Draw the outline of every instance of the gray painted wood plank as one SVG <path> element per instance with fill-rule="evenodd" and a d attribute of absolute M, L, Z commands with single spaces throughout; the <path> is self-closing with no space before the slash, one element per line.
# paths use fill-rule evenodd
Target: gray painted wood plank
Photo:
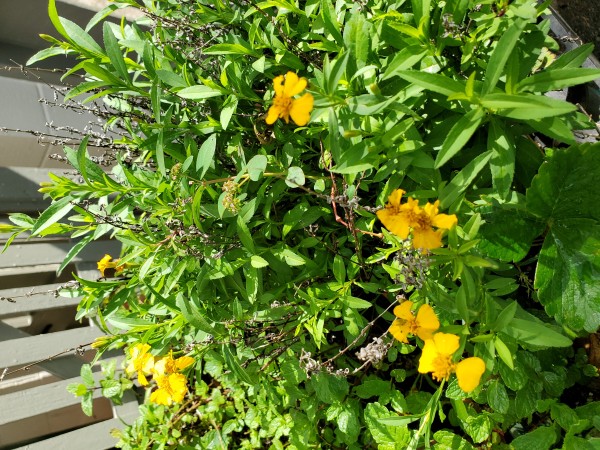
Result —
<path fill-rule="evenodd" d="M 66 389 L 69 384 L 81 382 L 80 376 L 53 383 L 35 387 L 26 390 L 14 392 L 0 396 L 0 399 L 3 405 L 10 405 L 10 407 L 4 408 L 0 408 L 0 425 L 9 424 L 30 417 L 42 414 L 80 403 L 80 399 L 69 393 Z M 93 374 L 96 383 L 104 377 L 102 373 L 98 372 Z M 101 396 L 101 391 L 98 389 L 93 391 L 93 397 L 97 398 Z"/>
<path fill-rule="evenodd" d="M 51 291 L 55 291 L 61 284 L 40 285 L 41 286 L 6 289 L 0 290 L 0 297 L 9 298 L 14 298 L 14 302 L 5 301 L 0 301 L 0 317 L 35 311 L 44 311 L 52 309 L 78 305 L 81 297 L 72 298 L 60 297 L 55 297 Z"/>
<path fill-rule="evenodd" d="M 77 356 L 72 354 L 51 360 L 42 362 L 38 364 L 39 367 L 56 376 L 63 379 L 71 378 L 79 374 L 81 366 L 84 362 L 84 360 Z M 0 323 L 0 337 L 12 340 L 29 338 L 30 335 L 18 329 L 13 328 L 1 322 Z M 7 365 L 1 366 L 0 364 L 0 369 L 4 370 L 4 367 L 11 367 Z M 49 354 L 44 355 L 49 357 Z"/>
<path fill-rule="evenodd" d="M 98 337 L 104 335 L 101 330 L 95 327 L 85 327 L 34 336 L 30 336 L 18 338 L 11 338 L 11 336 L 15 336 L 14 329 L 0 322 L 0 369 L 6 367 L 28 364 L 38 361 L 67 350 L 91 343 Z"/>
<path fill-rule="evenodd" d="M 123 424 L 121 420 L 115 418 L 101 422 L 59 435 L 55 437 L 20 447 L 15 450 L 71 450 L 79 449 L 92 450 L 104 450 L 113 448 L 118 440 L 110 435 L 110 431 L 115 428 L 123 428 Z"/>
<path fill-rule="evenodd" d="M 0 167 L 0 212 L 33 212 L 40 211 L 47 207 L 50 203 L 48 199 L 44 199 L 42 194 L 38 192 L 40 182 L 45 181 L 49 181 L 48 174 L 49 171 L 61 175 L 67 173 L 67 170 L 55 169 L 49 169 L 14 167 Z"/>
<path fill-rule="evenodd" d="M 74 244 L 73 242 L 58 242 L 54 243 L 30 241 L 26 243 L 20 243 L 10 246 L 0 259 L 0 269 L 7 268 L 23 268 L 22 271 L 26 271 L 25 266 L 60 264 Z M 116 257 L 119 253 L 121 245 L 118 241 L 95 241 L 87 245 L 73 260 L 74 263 L 81 262 L 96 262 L 102 258 L 106 252 Z"/>

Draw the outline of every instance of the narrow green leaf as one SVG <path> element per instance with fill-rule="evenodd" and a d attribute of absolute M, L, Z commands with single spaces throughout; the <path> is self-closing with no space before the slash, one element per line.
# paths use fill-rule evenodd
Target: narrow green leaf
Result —
<path fill-rule="evenodd" d="M 254 242 L 252 236 L 248 227 L 241 217 L 237 216 L 236 224 L 237 228 L 237 233 L 243 246 L 252 254 L 256 253 Z"/>
<path fill-rule="evenodd" d="M 326 29 L 332 36 L 339 46 L 344 45 L 343 37 L 340 31 L 340 26 L 335 16 L 335 10 L 333 6 L 329 0 L 321 0 L 321 15 Z"/>
<path fill-rule="evenodd" d="M 503 72 L 504 68 L 518 41 L 522 32 L 528 22 L 522 19 L 515 19 L 511 26 L 506 31 L 499 40 L 489 60 L 486 70 L 484 82 L 482 90 L 483 95 L 493 92 L 499 79 Z"/>
<path fill-rule="evenodd" d="M 71 203 L 72 199 L 70 196 L 66 196 L 52 203 L 40 216 L 35 223 L 31 231 L 31 236 L 35 236 L 39 234 L 47 228 L 57 222 L 71 211 L 73 207 Z"/>
<path fill-rule="evenodd" d="M 67 54 L 67 50 L 61 47 L 51 47 L 49 48 L 43 49 L 39 51 L 29 58 L 25 65 L 29 66 L 35 64 L 35 63 L 46 59 L 53 56 L 59 55 L 63 55 Z"/>
<path fill-rule="evenodd" d="M 234 354 L 234 349 L 230 346 L 223 344 L 222 349 L 222 353 L 227 364 L 230 370 L 237 376 L 239 380 L 251 385 L 255 385 L 255 380 L 252 379 L 248 373 L 239 363 L 237 358 Z"/>
<path fill-rule="evenodd" d="M 555 69 L 559 69 L 576 68 L 580 67 L 587 58 L 593 51 L 594 45 L 590 43 L 587 43 L 580 46 L 578 46 L 572 50 L 562 54 L 561 56 L 552 63 L 550 67 Z"/>
<path fill-rule="evenodd" d="M 163 177 L 166 177 L 165 155 L 164 152 L 164 135 L 163 128 L 159 128 L 155 150 L 155 156 L 159 171 Z"/>
<path fill-rule="evenodd" d="M 490 167 L 494 189 L 499 194 L 502 199 L 508 198 L 511 188 L 514 175 L 516 150 L 513 138 L 503 122 L 494 118 L 490 120 L 488 128 L 488 147 L 492 152 L 490 163 Z"/>
<path fill-rule="evenodd" d="M 221 91 L 204 85 L 198 85 L 185 88 L 177 92 L 177 95 L 182 98 L 193 100 L 201 100 L 205 99 L 224 95 Z"/>
<path fill-rule="evenodd" d="M 497 353 L 500 358 L 509 368 L 514 370 L 513 356 L 508 348 L 504 342 L 497 336 L 496 336 L 494 340 L 494 345 Z"/>
<path fill-rule="evenodd" d="M 440 150 L 436 158 L 434 168 L 439 169 L 464 147 L 484 120 L 486 114 L 483 108 L 478 108 L 471 110 L 457 121 L 452 128 L 444 141 Z"/>
<path fill-rule="evenodd" d="M 77 256 L 93 238 L 92 234 L 86 236 L 74 245 L 69 251 L 62 262 L 60 266 L 57 270 L 57 275 L 60 275 L 66 266 L 72 261 L 75 256 Z"/>
<path fill-rule="evenodd" d="M 452 205 L 474 180 L 481 170 L 484 168 L 491 157 L 491 150 L 479 155 L 470 162 L 457 174 L 454 177 L 448 185 L 444 187 L 440 194 L 440 205 L 442 209 L 447 208 Z"/>
<path fill-rule="evenodd" d="M 528 320 L 514 318 L 510 323 L 511 324 L 502 331 L 518 341 L 524 343 L 541 347 L 568 347 L 572 345 L 572 341 L 567 337 L 548 327 L 541 323 Z"/>
<path fill-rule="evenodd" d="M 126 84 L 130 83 L 127 67 L 121 50 L 119 46 L 117 38 L 115 37 L 109 24 L 109 22 L 104 22 L 103 27 L 103 33 L 104 43 L 108 57 L 118 74 Z"/>
<path fill-rule="evenodd" d="M 581 84 L 600 78 L 600 69 L 584 68 L 575 68 L 553 69 L 551 65 L 549 68 L 541 72 L 535 74 L 519 82 L 517 86 L 517 92 L 540 92 L 542 93 L 555 90 L 560 90 L 564 88 Z"/>
<path fill-rule="evenodd" d="M 395 70 L 394 74 L 405 80 L 429 90 L 446 96 L 450 96 L 454 94 L 465 92 L 465 85 L 463 82 L 457 81 L 444 75 L 413 70 Z"/>
<path fill-rule="evenodd" d="M 56 0 L 49 0 L 48 5 L 48 14 L 51 21 L 56 30 L 61 34 L 64 38 L 69 39 L 69 37 L 61 22 L 57 11 L 56 4 Z"/>
<path fill-rule="evenodd" d="M 67 39 L 76 47 L 89 56 L 100 58 L 106 57 L 102 49 L 88 33 L 75 23 L 67 19 L 61 17 L 60 21 L 67 36 Z"/>
<path fill-rule="evenodd" d="M 492 331 L 501 331 L 511 322 L 514 317 L 517 310 L 518 303 L 512 301 L 502 310 L 491 327 Z"/>
<path fill-rule="evenodd" d="M 561 115 L 577 110 L 577 106 L 564 101 L 538 95 L 522 93 L 518 95 L 502 94 L 488 94 L 480 99 L 480 104 L 485 108 L 492 110 L 493 113 L 506 117 L 522 120 L 528 120 Z"/>

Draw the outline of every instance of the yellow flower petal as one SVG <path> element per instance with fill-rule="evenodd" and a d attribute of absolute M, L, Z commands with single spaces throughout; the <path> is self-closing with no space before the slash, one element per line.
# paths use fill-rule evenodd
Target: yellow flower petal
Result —
<path fill-rule="evenodd" d="M 299 126 L 304 126 L 309 122 L 310 118 L 310 114 L 313 108 L 314 102 L 314 98 L 310 93 L 306 93 L 301 97 L 292 101 L 292 104 L 289 113 L 293 121 Z"/>
<path fill-rule="evenodd" d="M 292 97 L 300 93 L 306 88 L 307 84 L 307 80 L 304 78 L 299 78 L 296 73 L 289 71 L 285 77 L 285 82 L 283 91 L 283 95 L 288 97 Z"/>
<path fill-rule="evenodd" d="M 395 307 L 393 311 L 395 316 L 401 319 L 408 320 L 414 320 L 414 315 L 412 311 L 413 301 L 404 301 L 399 305 Z"/>
<path fill-rule="evenodd" d="M 191 365 L 195 362 L 195 359 L 191 357 L 187 356 L 182 356 L 175 361 L 175 364 L 178 371 L 180 371 L 186 368 Z"/>
<path fill-rule="evenodd" d="M 284 94 L 284 84 L 283 86 L 284 80 L 284 76 L 282 75 L 278 75 L 280 76 L 276 76 L 273 80 L 274 88 L 276 96 L 283 96 Z"/>
<path fill-rule="evenodd" d="M 463 360 L 458 363 L 455 368 L 457 378 L 459 386 L 464 392 L 470 392 L 476 388 L 479 385 L 481 377 L 486 369 L 484 361 L 480 358 L 476 357 L 471 357 Z"/>
<path fill-rule="evenodd" d="M 407 337 L 410 331 L 410 326 L 405 322 L 401 320 L 396 319 L 392 324 L 389 329 L 389 331 L 395 339 L 406 344 L 408 343 Z"/>
<path fill-rule="evenodd" d="M 413 231 L 413 246 L 414 248 L 427 250 L 442 247 L 442 231 L 435 231 L 431 228 L 419 229 L 415 228 Z"/>
<path fill-rule="evenodd" d="M 409 232 L 410 222 L 408 216 L 403 214 L 399 214 L 391 208 L 386 208 L 381 210 L 377 211 L 377 216 L 384 226 L 392 233 L 402 239 L 407 239 Z"/>
<path fill-rule="evenodd" d="M 438 228 L 445 229 L 449 229 L 453 227 L 457 224 L 457 219 L 456 215 L 438 214 L 432 220 L 432 225 Z"/>
<path fill-rule="evenodd" d="M 388 199 L 388 204 L 394 207 L 399 207 L 400 205 L 401 199 L 402 197 L 405 193 L 405 191 L 401 189 L 397 189 L 392 192 Z"/>
<path fill-rule="evenodd" d="M 432 307 L 427 304 L 424 304 L 419 308 L 416 319 L 417 326 L 416 333 L 419 338 L 423 340 L 431 339 L 434 333 L 439 329 L 440 325 L 439 320 Z"/>
<path fill-rule="evenodd" d="M 445 355 L 451 355 L 455 353 L 458 349 L 460 340 L 458 336 L 453 334 L 443 333 L 440 332 L 433 335 L 433 339 L 437 353 Z"/>
<path fill-rule="evenodd" d="M 269 109 L 265 120 L 267 124 L 271 125 L 272 124 L 279 118 L 281 112 L 280 108 L 274 105 L 272 105 Z"/>
<path fill-rule="evenodd" d="M 437 349 L 435 343 L 433 339 L 425 340 L 425 344 L 423 348 L 421 358 L 420 356 L 418 370 L 420 373 L 424 373 L 433 372 L 435 369 L 434 362 L 438 355 Z"/>

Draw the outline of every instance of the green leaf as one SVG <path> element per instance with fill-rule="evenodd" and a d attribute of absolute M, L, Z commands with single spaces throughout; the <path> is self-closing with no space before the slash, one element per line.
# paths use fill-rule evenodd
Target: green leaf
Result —
<path fill-rule="evenodd" d="M 220 114 L 220 120 L 223 130 L 226 130 L 228 126 L 232 116 L 237 109 L 238 104 L 238 100 L 236 96 L 231 95 L 224 104 Z"/>
<path fill-rule="evenodd" d="M 68 53 L 64 48 L 60 47 L 51 47 L 49 48 L 43 49 L 39 51 L 29 58 L 26 63 L 27 66 L 31 66 L 37 62 L 44 60 L 50 57 L 60 55 L 64 55 Z"/>
<path fill-rule="evenodd" d="M 84 383 L 87 387 L 94 387 L 95 383 L 91 367 L 89 364 L 83 364 L 80 370 L 80 375 Z"/>
<path fill-rule="evenodd" d="M 367 61 L 370 48 L 369 38 L 370 32 L 370 24 L 363 14 L 353 14 L 350 19 L 350 20 L 345 23 L 343 35 L 344 43 L 356 61 L 356 65 L 359 69 L 365 66 Z"/>
<path fill-rule="evenodd" d="M 442 147 L 436 157 L 434 168 L 440 168 L 462 149 L 473 135 L 485 118 L 485 112 L 483 108 L 477 108 L 471 110 L 463 116 L 455 123 L 442 145 Z"/>
<path fill-rule="evenodd" d="M 263 55 L 261 53 L 251 48 L 246 42 L 245 45 L 238 43 L 233 44 L 229 43 L 223 43 L 214 45 L 203 51 L 203 54 L 212 55 L 224 55 L 231 54 L 244 55 L 251 56 L 255 58 L 259 58 Z"/>
<path fill-rule="evenodd" d="M 480 99 L 480 105 L 498 115 L 519 120 L 532 120 L 561 115 L 577 110 L 577 106 L 567 102 L 543 96 L 531 94 L 521 94 L 517 95 L 505 94 L 489 94 Z"/>
<path fill-rule="evenodd" d="M 376 402 L 366 404 L 364 412 L 364 419 L 368 429 L 376 443 L 379 444 L 380 449 L 400 450 L 405 448 L 410 440 L 411 432 L 406 426 L 398 426 L 383 424 L 380 419 L 390 418 L 393 414 L 384 406 Z"/>
<path fill-rule="evenodd" d="M 509 399 L 508 394 L 504 385 L 498 379 L 494 379 L 488 384 L 487 391 L 487 400 L 491 408 L 495 411 L 501 414 L 507 414 L 509 407 Z"/>
<path fill-rule="evenodd" d="M 84 54 L 98 58 L 102 58 L 106 56 L 101 48 L 87 32 L 76 24 L 67 19 L 61 17 L 60 21 L 66 34 L 66 38 L 77 48 L 81 50 Z"/>
<path fill-rule="evenodd" d="M 81 403 L 82 410 L 86 415 L 91 417 L 93 414 L 93 396 L 92 392 L 88 392 L 82 396 Z"/>
<path fill-rule="evenodd" d="M 336 402 L 341 402 L 347 395 L 349 391 L 349 384 L 345 378 L 337 376 L 325 372 L 321 372 L 310 378 L 310 383 L 314 390 L 317 397 L 323 402 L 329 404 Z"/>
<path fill-rule="evenodd" d="M 511 442 L 511 445 L 514 450 L 548 450 L 552 448 L 557 439 L 556 430 L 552 427 L 541 426 L 528 433 L 518 437 Z"/>
<path fill-rule="evenodd" d="M 226 363 L 231 371 L 235 374 L 238 379 L 243 382 L 252 385 L 254 385 L 256 382 L 244 368 L 240 364 L 237 357 L 234 355 L 235 347 L 226 345 L 224 344 L 222 347 L 222 353 Z"/>
<path fill-rule="evenodd" d="M 102 389 L 102 395 L 107 398 L 118 397 L 121 393 L 121 384 L 118 380 L 110 379 L 101 380 L 100 384 Z"/>
<path fill-rule="evenodd" d="M 305 177 L 303 172 L 301 168 L 296 166 L 289 167 L 285 182 L 289 187 L 293 188 L 305 185 Z"/>
<path fill-rule="evenodd" d="M 528 320 L 513 318 L 509 325 L 501 331 L 522 343 L 542 347 L 568 347 L 572 345 L 572 341 L 567 337 L 555 331 L 541 323 L 535 322 Z"/>
<path fill-rule="evenodd" d="M 515 158 L 516 150 L 514 140 L 511 133 L 506 129 L 505 125 L 502 121 L 495 119 L 491 119 L 488 129 L 488 149 L 492 149 L 492 154 L 490 162 L 490 167 L 494 189 L 499 194 L 502 199 L 507 199 L 511 189 L 515 167 Z"/>
<path fill-rule="evenodd" d="M 440 205 L 442 209 L 449 208 L 470 185 L 475 179 L 481 170 L 484 168 L 491 157 L 491 151 L 487 151 L 487 152 L 480 154 L 467 164 L 464 167 L 459 173 L 455 175 L 448 185 L 443 188 L 440 194 Z"/>
<path fill-rule="evenodd" d="M 57 270 L 57 275 L 60 275 L 64 269 L 73 259 L 76 256 L 87 246 L 87 244 L 93 240 L 93 234 L 90 234 L 77 242 L 69 251 L 65 257 L 61 264 Z"/>
<path fill-rule="evenodd" d="M 129 83 L 129 75 L 121 49 L 119 47 L 118 40 L 114 35 L 110 26 L 109 22 L 104 22 L 103 27 L 103 33 L 104 43 L 109 59 L 119 75 L 128 85 Z"/>
<path fill-rule="evenodd" d="M 502 341 L 497 335 L 494 340 L 494 344 L 496 352 L 502 361 L 512 370 L 514 370 L 513 356 L 509 349 L 503 341 Z"/>
<path fill-rule="evenodd" d="M 200 179 L 202 179 L 210 167 L 213 162 L 216 149 L 216 142 L 217 134 L 211 134 L 203 143 L 199 149 L 196 161 L 196 170 Z"/>
<path fill-rule="evenodd" d="M 446 96 L 450 96 L 454 94 L 465 92 L 465 84 L 440 74 L 431 73 L 412 70 L 408 71 L 402 70 L 396 70 L 394 74 L 405 80 L 429 90 Z"/>
<path fill-rule="evenodd" d="M 449 431 L 441 430 L 434 433 L 433 437 L 436 442 L 433 447 L 433 450 L 475 450 L 475 448 L 467 441 L 461 437 Z"/>
<path fill-rule="evenodd" d="M 339 46 L 344 45 L 344 41 L 342 35 L 340 31 L 340 26 L 335 16 L 335 10 L 333 6 L 329 0 L 321 0 L 321 15 L 326 29 L 332 36 Z"/>
<path fill-rule="evenodd" d="M 256 268 L 260 268 L 267 267 L 269 264 L 265 259 L 257 255 L 253 255 L 250 262 L 252 267 Z"/>
<path fill-rule="evenodd" d="M 521 19 L 515 19 L 511 26 L 510 26 L 498 41 L 491 55 L 487 65 L 482 92 L 483 95 L 491 93 L 495 88 L 507 62 L 513 51 L 527 22 Z"/>
<path fill-rule="evenodd" d="M 67 391 L 71 393 L 77 397 L 80 397 L 84 395 L 88 392 L 88 390 L 85 384 L 77 383 L 72 383 L 67 386 Z"/>
<path fill-rule="evenodd" d="M 263 155 L 256 155 L 250 159 L 247 164 L 246 168 L 250 178 L 253 181 L 259 181 L 267 166 L 267 157 Z"/>
<path fill-rule="evenodd" d="M 529 215 L 525 212 L 515 209 L 503 208 L 493 208 L 491 214 L 487 214 L 482 217 L 487 221 L 480 229 L 479 236 L 480 240 L 478 244 L 478 249 L 488 257 L 507 262 L 517 262 L 525 258 L 531 247 L 533 240 L 543 232 L 544 224 L 540 221 Z"/>
<path fill-rule="evenodd" d="M 244 221 L 241 216 L 238 215 L 236 220 L 237 232 L 238 236 L 244 247 L 251 253 L 255 253 L 255 248 L 253 239 L 249 229 Z"/>
<path fill-rule="evenodd" d="M 492 325 L 491 328 L 492 331 L 501 331 L 511 322 L 515 315 L 518 305 L 516 301 L 512 301 L 502 310 Z"/>
<path fill-rule="evenodd" d="M 44 230 L 52 225 L 68 214 L 72 210 L 73 206 L 71 203 L 72 199 L 69 195 L 53 202 L 40 216 L 36 221 L 31 231 L 31 237 L 39 234 Z"/>
<path fill-rule="evenodd" d="M 546 236 L 537 264 L 534 285 L 539 290 L 538 295 L 548 314 L 574 330 L 595 331 L 600 325 L 600 304 L 597 300 L 600 292 L 600 221 L 600 192 L 597 188 L 597 181 L 600 176 L 600 144 L 583 144 L 556 151 L 550 161 L 542 165 L 527 192 L 527 206 L 530 211 L 546 221 L 549 231 Z"/>
<path fill-rule="evenodd" d="M 548 69 L 537 73 L 521 81 L 516 87 L 518 92 L 545 92 L 564 89 L 564 88 L 581 84 L 600 78 L 600 70 L 588 68 L 576 68 L 554 69 L 552 64 Z"/>
<path fill-rule="evenodd" d="M 564 53 L 557 59 L 552 63 L 551 68 L 556 69 L 577 68 L 581 66 L 587 58 L 593 51 L 594 45 L 590 43 L 588 43 L 575 47 L 574 49 Z"/>
<path fill-rule="evenodd" d="M 362 384 L 356 387 L 353 392 L 355 394 L 362 399 L 367 399 L 376 396 L 380 396 L 389 393 L 392 389 L 390 382 L 379 379 L 369 379 L 362 382 Z"/>
<path fill-rule="evenodd" d="M 181 89 L 177 93 L 178 96 L 185 99 L 196 100 L 203 100 L 208 98 L 220 96 L 224 95 L 220 90 L 216 89 L 203 85 L 197 85 Z"/>
<path fill-rule="evenodd" d="M 411 68 L 424 58 L 427 54 L 427 49 L 422 46 L 413 45 L 415 46 L 409 46 L 404 48 L 397 53 L 387 67 L 382 77 L 382 81 L 384 81 L 395 76 L 400 72 Z"/>
<path fill-rule="evenodd" d="M 176 296 L 176 306 L 180 309 L 183 316 L 192 326 L 209 334 L 214 336 L 216 333 L 213 327 L 202 314 L 198 307 L 194 298 L 193 297 L 187 298 L 182 294 Z"/>

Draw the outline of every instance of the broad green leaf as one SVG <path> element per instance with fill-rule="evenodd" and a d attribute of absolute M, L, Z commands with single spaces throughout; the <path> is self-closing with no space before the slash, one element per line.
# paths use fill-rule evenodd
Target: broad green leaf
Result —
<path fill-rule="evenodd" d="M 246 168 L 250 178 L 253 181 L 258 181 L 262 176 L 267 166 L 267 157 L 263 155 L 256 155 L 250 159 L 247 164 Z"/>
<path fill-rule="evenodd" d="M 88 33 L 77 24 L 61 16 L 60 21 L 66 34 L 67 39 L 75 46 L 80 49 L 82 49 L 82 52 L 97 58 L 102 58 L 106 56 L 102 49 Z"/>
<path fill-rule="evenodd" d="M 538 220 L 524 212 L 514 209 L 493 208 L 490 214 L 482 215 L 486 222 L 481 227 L 479 237 L 478 249 L 485 255 L 492 258 L 507 262 L 517 262 L 522 260 L 528 253 L 531 247 L 533 240 L 543 232 L 544 225 L 542 221 Z"/>
<path fill-rule="evenodd" d="M 515 47 L 527 23 L 525 20 L 515 19 L 511 26 L 506 31 L 498 41 L 488 62 L 486 70 L 482 92 L 483 95 L 491 93 L 495 88 L 507 62 Z"/>
<path fill-rule="evenodd" d="M 488 384 L 487 391 L 487 400 L 490 406 L 494 411 L 504 415 L 508 411 L 509 407 L 509 399 L 508 394 L 504 385 L 500 380 L 494 379 Z"/>
<path fill-rule="evenodd" d="M 305 176 L 301 168 L 296 166 L 289 167 L 285 182 L 288 186 L 293 188 L 305 185 Z"/>
<path fill-rule="evenodd" d="M 564 88 L 581 84 L 600 78 L 600 69 L 582 68 L 553 69 L 551 65 L 550 68 L 535 74 L 521 81 L 517 86 L 517 92 L 546 92 L 556 90 L 560 90 Z"/>
<path fill-rule="evenodd" d="M 549 229 L 542 248 L 537 265 L 534 286 L 538 291 L 539 300 L 545 306 L 547 313 L 559 322 L 574 330 L 595 331 L 600 325 L 600 304 L 598 300 L 600 291 L 600 208 L 600 192 L 597 188 L 597 181 L 600 176 L 600 144 L 583 144 L 555 151 L 550 161 L 542 165 L 527 194 L 527 208 L 546 222 Z"/>
<path fill-rule="evenodd" d="M 329 404 L 342 401 L 347 395 L 349 391 L 349 385 L 346 379 L 343 377 L 333 375 L 326 372 L 321 372 L 310 378 L 310 382 L 315 392 L 315 395 L 323 402 Z"/>
<path fill-rule="evenodd" d="M 380 419 L 390 418 L 392 414 L 386 407 L 377 402 L 367 404 L 364 411 L 364 419 L 367 426 L 368 430 L 380 449 L 384 448 L 391 450 L 396 450 L 405 449 L 411 437 L 411 431 L 405 426 L 385 425 Z"/>
<path fill-rule="evenodd" d="M 387 67 L 383 75 L 382 80 L 383 81 L 398 75 L 398 72 L 404 71 L 411 68 L 424 58 L 427 54 L 427 50 L 421 46 L 415 46 L 409 46 L 404 48 L 397 53 Z"/>
<path fill-rule="evenodd" d="M 475 450 L 475 448 L 466 440 L 460 436 L 446 430 L 441 430 L 434 433 L 433 437 L 436 442 L 433 446 L 433 450 Z"/>
<path fill-rule="evenodd" d="M 462 149 L 477 130 L 485 118 L 485 112 L 483 108 L 477 108 L 471 110 L 459 119 L 453 126 L 443 144 L 436 158 L 434 168 L 440 168 Z M 487 153 L 489 158 L 489 153 Z"/>
<path fill-rule="evenodd" d="M 526 434 L 519 436 L 511 442 L 511 447 L 515 450 L 548 450 L 552 448 L 557 439 L 556 432 L 553 427 L 542 426 Z"/>
<path fill-rule="evenodd" d="M 512 370 L 514 370 L 513 356 L 509 349 L 506 345 L 500 338 L 501 337 L 496 336 L 494 340 L 494 345 L 496 352 L 502 361 Z"/>
<path fill-rule="evenodd" d="M 217 135 L 212 133 L 202 144 L 198 151 L 196 162 L 196 170 L 200 179 L 202 179 L 210 167 L 213 162 L 216 149 Z"/>
<path fill-rule="evenodd" d="M 71 211 L 73 207 L 72 202 L 73 200 L 69 195 L 53 202 L 40 216 L 36 221 L 31 231 L 31 236 L 35 236 L 39 234 L 44 230 L 57 222 Z"/>
<path fill-rule="evenodd" d="M 83 364 L 81 367 L 80 371 L 80 375 L 84 384 L 88 387 L 94 387 L 95 383 L 91 367 L 89 364 Z"/>
<path fill-rule="evenodd" d="M 250 262 L 252 267 L 257 268 L 261 268 L 266 267 L 270 264 L 265 259 L 260 256 L 254 254 L 251 258 Z"/>
<path fill-rule="evenodd" d="M 224 104 L 220 114 L 220 120 L 223 130 L 227 129 L 230 122 L 232 116 L 237 109 L 238 104 L 238 100 L 236 96 L 233 95 L 228 98 Z"/>
<path fill-rule="evenodd" d="M 395 70 L 394 74 L 407 81 L 431 91 L 436 92 L 442 95 L 449 96 L 459 93 L 463 93 L 465 90 L 465 83 L 455 80 L 444 75 L 413 70 Z"/>
<path fill-rule="evenodd" d="M 61 47 L 51 47 L 49 48 L 43 49 L 39 51 L 32 56 L 27 60 L 26 65 L 29 66 L 53 56 L 59 55 L 63 55 L 67 54 L 67 50 Z"/>

